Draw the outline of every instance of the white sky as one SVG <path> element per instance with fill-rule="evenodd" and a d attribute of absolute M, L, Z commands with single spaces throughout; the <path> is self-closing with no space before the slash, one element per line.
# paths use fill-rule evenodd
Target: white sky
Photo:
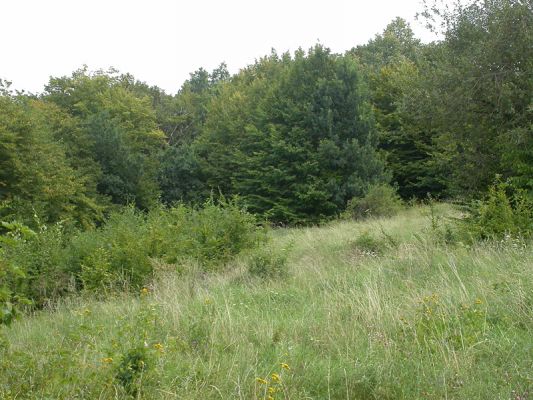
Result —
<path fill-rule="evenodd" d="M 91 70 L 113 66 L 123 72 L 130 72 L 138 79 L 163 88 L 170 93 L 176 92 L 191 72 L 201 67 L 211 70 L 223 61 L 227 62 L 230 72 L 234 73 L 275 48 L 280 52 L 310 47 L 318 41 L 336 52 L 342 52 L 356 45 L 365 43 L 397 16 L 403 17 L 410 22 L 417 36 L 426 41 L 434 39 L 413 17 L 422 8 L 421 0 L 330 0 L 326 1 L 308 0 L 202 0 L 2 0 L 0 4 L 0 78 L 13 81 L 13 88 L 40 92 L 50 76 L 65 76 L 86 63 Z"/>

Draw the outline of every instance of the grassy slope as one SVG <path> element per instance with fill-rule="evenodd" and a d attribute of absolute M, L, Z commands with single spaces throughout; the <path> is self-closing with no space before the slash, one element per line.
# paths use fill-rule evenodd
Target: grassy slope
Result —
<path fill-rule="evenodd" d="M 274 233 L 274 240 L 281 248 L 291 244 L 289 263 L 290 275 L 286 279 L 267 282 L 249 277 L 241 265 L 220 275 L 191 274 L 163 277 L 150 293 L 139 298 L 125 297 L 106 302 L 72 300 L 55 310 L 27 318 L 2 331 L 8 346 L 0 351 L 0 398 L 75 399 L 124 398 L 125 392 L 117 377 L 124 355 L 137 346 L 147 369 L 136 377 L 129 391 L 142 399 L 264 399 L 268 386 L 275 388 L 274 399 L 524 399 L 533 392 L 533 247 L 513 240 L 500 244 L 448 248 L 435 243 L 426 209 L 412 209 L 392 219 L 361 223 L 345 222 L 319 228 L 281 230 Z M 128 382 L 128 370 L 122 368 L 122 381 Z M 280 383 L 272 379 L 271 373 L 280 374 Z M 367 230 L 366 240 L 355 240 Z M 379 254 L 369 251 L 377 244 Z M 264 377 L 269 386 L 256 380 Z M 291 370 L 280 367 L 285 362 Z M 450 212 L 445 206 L 439 212 Z"/>

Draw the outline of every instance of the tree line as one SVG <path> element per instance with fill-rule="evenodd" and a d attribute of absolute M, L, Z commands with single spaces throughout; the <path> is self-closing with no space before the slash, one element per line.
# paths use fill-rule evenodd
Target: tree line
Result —
<path fill-rule="evenodd" d="M 396 19 L 370 41 L 338 55 L 318 43 L 312 49 L 280 54 L 274 51 L 231 76 L 224 63 L 212 71 L 197 69 L 174 95 L 114 70 L 90 72 L 85 66 L 68 76 L 51 78 L 41 94 L 11 92 L 8 81 L 0 81 L 0 221 L 18 221 L 28 226 L 61 222 L 86 229 L 101 224 L 111 212 L 129 203 L 142 210 L 175 203 L 199 204 L 212 197 L 233 197 L 250 211 L 274 223 L 292 224 L 315 223 L 338 216 L 352 199 L 363 197 L 374 185 L 391 184 L 403 199 L 432 197 L 469 199 L 483 196 L 497 175 L 526 192 L 533 190 L 533 5 L 527 0 L 487 0 L 441 9 L 429 6 L 420 14 L 443 39 L 427 44 L 420 42 L 404 19 Z"/>

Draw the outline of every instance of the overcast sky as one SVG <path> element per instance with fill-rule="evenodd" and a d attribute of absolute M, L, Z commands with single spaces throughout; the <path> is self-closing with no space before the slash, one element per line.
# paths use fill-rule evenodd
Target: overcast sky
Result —
<path fill-rule="evenodd" d="M 399 16 L 409 21 L 417 35 L 426 41 L 434 39 L 413 17 L 421 8 L 421 0 L 330 0 L 326 1 L 304 0 L 202 0 L 5 0 L 0 3 L 1 9 L 0 32 L 0 77 L 12 81 L 14 88 L 37 92 L 42 90 L 49 77 L 66 75 L 85 64 L 92 70 L 113 66 L 123 72 L 130 72 L 138 79 L 161 87 L 171 93 L 176 92 L 191 72 L 201 67 L 211 70 L 225 60 L 232 74 L 275 48 L 279 52 L 296 50 L 299 46 L 307 49 L 318 41 L 336 52 L 342 52 L 356 45 L 365 43 L 377 33 L 381 32 L 394 17 Z"/>

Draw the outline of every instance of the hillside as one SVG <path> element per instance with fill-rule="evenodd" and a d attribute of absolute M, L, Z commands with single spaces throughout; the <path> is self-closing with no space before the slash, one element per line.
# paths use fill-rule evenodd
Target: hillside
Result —
<path fill-rule="evenodd" d="M 512 239 L 470 246 L 446 243 L 445 217 L 454 213 L 450 207 L 442 204 L 435 209 L 420 207 L 407 210 L 396 217 L 362 222 L 335 222 L 322 227 L 281 229 L 272 232 L 274 246 L 288 253 L 286 276 L 267 280 L 248 274 L 243 256 L 220 273 L 199 272 L 193 266 L 179 274 L 162 274 L 154 285 L 136 296 L 123 295 L 104 301 L 77 297 L 0 328 L 0 399 L 118 399 L 127 397 L 151 399 L 525 399 L 533 393 L 533 248 L 529 242 Z"/>

